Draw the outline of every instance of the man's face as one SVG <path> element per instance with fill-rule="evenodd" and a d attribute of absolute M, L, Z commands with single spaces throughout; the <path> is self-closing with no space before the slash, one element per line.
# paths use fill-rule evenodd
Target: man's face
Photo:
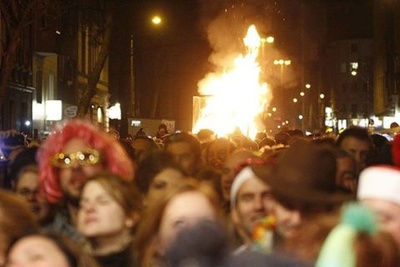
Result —
<path fill-rule="evenodd" d="M 301 223 L 301 216 L 299 211 L 297 210 L 291 210 L 287 208 L 282 205 L 277 201 L 276 201 L 273 208 L 273 212 L 275 216 L 276 220 L 276 224 L 277 232 L 284 238 L 290 238 L 296 235 L 298 232 L 299 227 Z"/>
<path fill-rule="evenodd" d="M 214 169 L 218 170 L 222 169 L 225 162 L 230 153 L 230 145 L 228 141 L 224 142 L 222 141 L 218 141 L 212 143 L 208 150 L 207 157 L 207 161 L 210 166 Z"/>
<path fill-rule="evenodd" d="M 135 155 L 136 159 L 139 163 L 143 161 L 152 151 L 152 145 L 149 141 L 142 139 L 137 139 L 133 141 L 132 142 L 132 147 L 133 147 L 135 151 Z"/>
<path fill-rule="evenodd" d="M 349 157 L 342 157 L 344 158 L 337 158 L 337 163 L 336 184 L 341 187 L 350 190 L 351 192 L 355 192 L 357 187 L 357 168 L 356 163 L 353 158 Z"/>
<path fill-rule="evenodd" d="M 362 169 L 365 167 L 365 163 L 367 159 L 367 158 L 371 152 L 371 147 L 370 143 L 356 138 L 351 136 L 349 136 L 344 139 L 341 144 L 341 148 L 347 151 L 352 154 L 360 165 L 360 169 Z"/>
<path fill-rule="evenodd" d="M 188 175 L 192 175 L 195 173 L 196 165 L 196 158 L 189 144 L 185 142 L 175 142 L 177 143 L 172 143 L 167 146 L 166 150 L 172 154 L 175 160 L 181 167 L 186 173 Z"/>
<path fill-rule="evenodd" d="M 251 237 L 251 234 L 255 226 L 272 211 L 273 203 L 275 202 L 272 196 L 270 187 L 262 181 L 256 177 L 254 177 L 244 182 L 238 191 L 237 196 L 237 201 L 233 212 L 235 212 L 239 220 L 240 225 L 249 237 Z"/>
<path fill-rule="evenodd" d="M 229 155 L 231 156 L 228 156 L 221 170 L 220 185 L 221 191 L 223 198 L 226 202 L 230 200 L 230 194 L 231 188 L 233 181 L 237 174 L 237 170 L 236 169 L 240 163 L 247 159 L 254 158 L 256 157 L 250 153 L 241 151 L 243 152 L 239 152 Z"/>
<path fill-rule="evenodd" d="M 19 177 L 15 188 L 15 192 L 26 200 L 29 205 L 31 211 L 35 216 L 38 221 L 41 222 L 48 219 L 49 211 L 49 205 L 45 200 L 43 196 L 40 196 L 38 186 L 38 172 L 29 170 L 22 173 Z"/>
<path fill-rule="evenodd" d="M 59 173 L 60 185 L 63 192 L 67 199 L 79 201 L 79 197 L 82 190 L 83 185 L 87 179 L 89 177 L 102 170 L 103 167 L 100 161 L 96 164 L 83 166 L 76 160 L 71 167 L 65 168 L 60 168 Z M 64 148 L 61 152 L 66 155 L 70 155 L 71 153 L 75 153 L 79 151 L 83 151 L 87 149 L 91 149 L 91 146 L 80 139 L 73 139 L 67 143 Z"/>
<path fill-rule="evenodd" d="M 158 173 L 153 179 L 150 184 L 145 200 L 146 204 L 152 203 L 159 200 L 161 198 L 171 189 L 178 186 L 185 181 L 186 177 L 179 171 L 173 168 L 166 168 Z"/>
<path fill-rule="evenodd" d="M 400 247 L 400 205 L 388 201 L 377 199 L 365 199 L 361 202 L 369 207 L 377 214 L 378 222 L 379 227 L 383 230 L 391 234 Z"/>

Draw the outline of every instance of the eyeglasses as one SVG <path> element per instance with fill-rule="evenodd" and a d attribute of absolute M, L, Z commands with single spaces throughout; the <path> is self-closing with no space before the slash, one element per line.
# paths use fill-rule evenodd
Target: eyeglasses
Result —
<path fill-rule="evenodd" d="M 58 168 L 71 168 L 74 164 L 77 161 L 79 165 L 84 166 L 88 166 L 97 164 L 100 160 L 100 152 L 94 149 L 85 149 L 87 150 L 79 151 L 74 153 L 66 154 L 62 153 L 58 153 L 53 157 L 51 161 L 52 165 Z"/>

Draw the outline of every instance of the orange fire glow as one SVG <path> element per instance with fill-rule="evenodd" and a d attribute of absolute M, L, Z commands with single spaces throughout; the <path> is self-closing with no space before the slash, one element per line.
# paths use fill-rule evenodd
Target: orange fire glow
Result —
<path fill-rule="evenodd" d="M 267 84 L 260 82 L 260 78 L 261 68 L 257 61 L 261 44 L 261 39 L 254 25 L 251 25 L 248 30 L 246 36 L 243 40 L 247 49 L 246 54 L 240 54 L 235 58 L 233 66 L 229 67 L 222 73 L 209 73 L 206 78 L 199 82 L 199 93 L 203 96 L 205 102 L 200 108 L 197 121 L 194 121 L 194 125 L 193 132 L 195 133 L 202 129 L 211 129 L 220 137 L 229 135 L 238 130 L 243 134 L 251 138 L 255 137 L 256 133 L 263 130 L 262 124 L 258 121 L 266 109 L 269 101 L 270 95 Z"/>

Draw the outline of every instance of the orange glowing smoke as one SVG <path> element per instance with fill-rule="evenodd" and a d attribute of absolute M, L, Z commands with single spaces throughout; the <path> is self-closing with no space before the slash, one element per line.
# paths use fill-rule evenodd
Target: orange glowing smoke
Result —
<path fill-rule="evenodd" d="M 243 40 L 247 50 L 245 55 L 240 54 L 235 58 L 233 66 L 226 67 L 227 70 L 222 73 L 210 73 L 198 84 L 199 88 L 199 92 L 204 102 L 199 109 L 196 122 L 194 119 L 193 133 L 197 133 L 200 129 L 211 129 L 220 137 L 229 135 L 238 130 L 243 134 L 253 139 L 257 132 L 264 130 L 260 118 L 266 109 L 270 96 L 266 83 L 261 83 L 260 78 L 261 68 L 257 61 L 261 44 L 261 40 L 254 25 L 251 25 L 248 30 L 247 35 Z"/>

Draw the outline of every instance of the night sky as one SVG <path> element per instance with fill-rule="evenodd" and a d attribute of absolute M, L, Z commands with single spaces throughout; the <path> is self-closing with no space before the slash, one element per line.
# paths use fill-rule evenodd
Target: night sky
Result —
<path fill-rule="evenodd" d="M 370 33 L 370 29 L 365 28 L 364 32 L 357 29 L 359 24 L 367 24 L 359 17 L 355 16 L 353 23 L 350 11 L 346 21 L 340 20 L 344 24 L 354 28 L 353 33 L 337 27 L 330 27 L 324 23 L 336 24 L 334 15 L 325 20 L 326 10 L 335 10 L 334 8 L 326 9 L 325 2 L 333 6 L 336 1 L 310 0 L 248 0 L 244 1 L 228 0 L 166 0 L 162 1 L 146 0 L 129 1 L 129 7 L 122 9 L 116 20 L 116 40 L 113 45 L 114 50 L 111 71 L 114 75 L 112 82 L 112 99 L 123 101 L 129 88 L 129 81 L 126 77 L 129 73 L 128 62 L 123 63 L 130 56 L 121 51 L 128 52 L 129 35 L 134 34 L 135 85 L 139 110 L 138 115 L 142 117 L 169 118 L 177 120 L 180 127 L 186 130 L 191 128 L 191 114 L 192 96 L 197 94 L 197 83 L 208 73 L 223 67 L 223 58 L 233 53 L 243 52 L 243 39 L 249 26 L 254 23 L 261 37 L 275 36 L 275 43 L 268 49 L 269 60 L 280 58 L 290 58 L 293 63 L 285 78 L 288 79 L 289 88 L 298 86 L 304 55 L 316 57 L 326 34 L 334 38 L 340 38 L 340 34 L 361 34 L 366 36 Z M 272 84 L 277 81 L 276 72 L 271 66 L 266 70 L 263 79 Z M 154 13 L 164 18 L 160 27 L 155 27 L 148 20 Z M 305 47 L 301 47 L 303 41 L 310 42 Z M 125 48 L 120 47 L 125 42 Z M 355 10 L 354 14 L 360 13 Z"/>

